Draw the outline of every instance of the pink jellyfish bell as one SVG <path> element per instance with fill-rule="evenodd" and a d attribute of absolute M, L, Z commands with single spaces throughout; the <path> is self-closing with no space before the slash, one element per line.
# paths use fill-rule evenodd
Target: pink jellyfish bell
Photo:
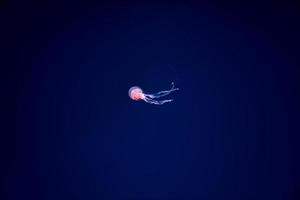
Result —
<path fill-rule="evenodd" d="M 141 88 L 136 86 L 134 86 L 130 88 L 128 92 L 129 96 L 132 100 L 136 100 L 136 101 L 140 100 L 144 98 L 143 92 Z"/>
<path fill-rule="evenodd" d="M 179 90 L 179 88 L 175 88 L 174 85 L 173 81 L 172 83 L 172 88 L 169 90 L 161 91 L 153 94 L 149 94 L 143 93 L 143 91 L 140 87 L 136 86 L 131 87 L 128 92 L 130 98 L 133 100 L 137 101 L 142 100 L 148 103 L 152 104 L 161 105 L 167 102 L 169 102 L 173 101 L 172 99 L 162 100 L 156 100 L 156 98 L 159 98 L 167 95 L 176 90 Z"/>

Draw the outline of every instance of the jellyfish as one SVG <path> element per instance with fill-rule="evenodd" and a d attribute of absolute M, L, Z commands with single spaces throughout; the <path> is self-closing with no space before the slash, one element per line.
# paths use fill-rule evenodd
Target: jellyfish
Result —
<path fill-rule="evenodd" d="M 156 99 L 167 95 L 168 95 L 172 92 L 180 89 L 174 87 L 174 82 L 172 82 L 172 86 L 170 90 L 159 91 L 159 92 L 152 94 L 148 94 L 144 93 L 142 89 L 140 87 L 136 86 L 131 87 L 128 92 L 130 98 L 133 100 L 137 101 L 142 100 L 150 104 L 161 105 L 168 102 L 172 102 L 173 100 L 174 99 L 158 100 Z"/>

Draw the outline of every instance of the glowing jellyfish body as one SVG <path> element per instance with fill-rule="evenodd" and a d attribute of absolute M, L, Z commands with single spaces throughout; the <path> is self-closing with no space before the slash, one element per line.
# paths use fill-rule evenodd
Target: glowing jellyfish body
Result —
<path fill-rule="evenodd" d="M 134 86 L 129 89 L 128 93 L 130 98 L 133 100 L 137 101 L 142 100 L 148 103 L 152 104 L 161 105 L 165 103 L 173 101 L 173 99 L 161 100 L 156 100 L 156 98 L 159 98 L 168 95 L 172 92 L 180 89 L 178 88 L 174 88 L 174 84 L 172 81 L 172 88 L 169 90 L 162 91 L 152 94 L 148 94 L 144 93 L 142 89 L 140 87 Z"/>

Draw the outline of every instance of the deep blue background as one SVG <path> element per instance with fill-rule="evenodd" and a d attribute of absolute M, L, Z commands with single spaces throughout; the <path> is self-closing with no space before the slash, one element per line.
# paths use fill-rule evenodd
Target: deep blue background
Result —
<path fill-rule="evenodd" d="M 1 147 L 3 154 L 3 189 L 4 199 L 50 199 L 229 199 L 233 200 L 262 199 L 282 200 L 299 198 L 299 160 L 297 154 L 299 137 L 295 126 L 298 121 L 298 101 L 299 55 L 299 6 L 292 4 L 253 3 L 245 5 L 214 3 L 172 4 L 84 3 L 54 3 L 34 4 L 8 1 L 2 4 L 3 28 L 2 42 L 5 67 L 2 74 L 4 105 L 2 133 L 5 139 Z M 132 101 L 127 94 L 129 87 L 136 85 L 149 93 L 168 89 L 172 81 L 181 89 L 170 96 L 175 102 L 158 106 Z"/>

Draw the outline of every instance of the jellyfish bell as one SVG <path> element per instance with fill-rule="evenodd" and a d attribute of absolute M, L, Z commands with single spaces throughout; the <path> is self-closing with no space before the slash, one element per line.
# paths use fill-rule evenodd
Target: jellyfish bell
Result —
<path fill-rule="evenodd" d="M 144 95 L 143 96 L 143 92 L 141 88 L 137 86 L 134 86 L 130 88 L 128 92 L 129 97 L 133 100 L 137 100 L 136 101 L 143 99 Z"/>

